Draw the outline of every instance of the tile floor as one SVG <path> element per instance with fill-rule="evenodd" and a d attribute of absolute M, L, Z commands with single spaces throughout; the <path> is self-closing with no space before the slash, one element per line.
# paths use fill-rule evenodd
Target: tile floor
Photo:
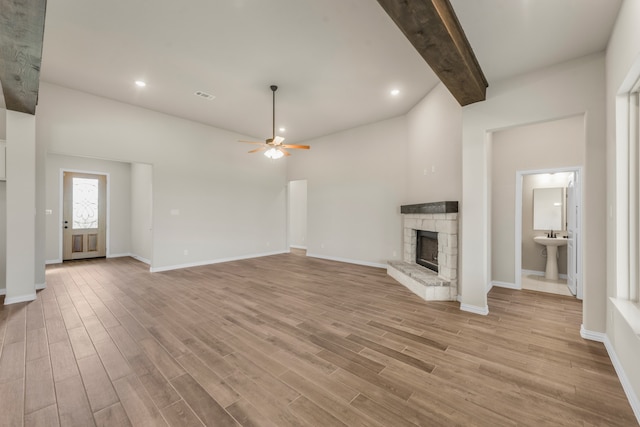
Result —
<path fill-rule="evenodd" d="M 523 273 L 521 279 L 522 289 L 526 289 L 562 295 L 568 296 L 572 296 L 572 295 L 567 285 L 567 280 L 565 279 L 553 280 L 547 279 L 543 276 Z"/>

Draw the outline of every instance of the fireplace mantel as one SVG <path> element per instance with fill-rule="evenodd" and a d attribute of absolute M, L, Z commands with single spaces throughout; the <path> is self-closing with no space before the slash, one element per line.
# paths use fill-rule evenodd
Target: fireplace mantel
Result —
<path fill-rule="evenodd" d="M 443 202 L 421 203 L 422 204 L 403 205 L 401 207 L 401 214 L 437 214 L 458 213 L 458 201 L 441 201 Z"/>

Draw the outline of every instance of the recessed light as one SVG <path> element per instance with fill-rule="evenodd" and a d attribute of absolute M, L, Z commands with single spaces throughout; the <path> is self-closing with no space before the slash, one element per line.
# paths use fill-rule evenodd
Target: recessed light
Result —
<path fill-rule="evenodd" d="M 286 128 L 284 127 L 280 127 L 279 130 L 281 132 L 285 132 L 286 130 Z"/>
<path fill-rule="evenodd" d="M 393 96 L 398 96 L 400 94 L 400 90 L 398 89 L 394 89 L 390 91 L 390 94 Z"/>
<path fill-rule="evenodd" d="M 146 82 L 145 82 L 141 80 L 136 80 L 138 81 L 135 81 L 136 86 L 140 87 L 144 87 L 146 86 Z"/>

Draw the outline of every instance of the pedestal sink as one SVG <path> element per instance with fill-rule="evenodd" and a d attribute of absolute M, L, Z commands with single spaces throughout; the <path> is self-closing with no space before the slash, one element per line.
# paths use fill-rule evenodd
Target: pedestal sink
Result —
<path fill-rule="evenodd" d="M 558 272 L 557 253 L 558 247 L 567 245 L 567 239 L 562 237 L 558 238 L 552 238 L 544 236 L 537 236 L 533 238 L 536 243 L 546 246 L 547 251 L 547 255 L 545 275 L 545 279 L 558 280 Z"/>

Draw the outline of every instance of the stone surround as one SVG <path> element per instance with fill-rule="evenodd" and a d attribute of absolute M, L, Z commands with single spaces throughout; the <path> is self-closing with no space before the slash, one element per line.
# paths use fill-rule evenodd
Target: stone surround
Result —
<path fill-rule="evenodd" d="M 401 212 L 403 216 L 403 261 L 390 261 L 387 270 L 389 275 L 422 298 L 426 300 L 452 301 L 457 299 L 458 267 L 458 202 L 438 202 L 401 206 Z M 436 273 L 416 263 L 416 230 L 438 232 L 438 254 L 439 272 Z"/>

